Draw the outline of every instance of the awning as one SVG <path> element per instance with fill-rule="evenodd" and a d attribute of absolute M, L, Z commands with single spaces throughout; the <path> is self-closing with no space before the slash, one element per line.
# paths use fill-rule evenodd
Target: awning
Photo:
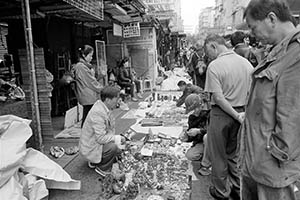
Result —
<path fill-rule="evenodd" d="M 89 22 L 100 21 L 104 20 L 103 5 L 102 1 L 96 0 L 84 0 L 86 1 L 78 0 L 30 0 L 31 16 L 33 18 L 42 18 L 48 15 L 52 15 L 63 18 L 71 19 L 83 22 Z M 21 3 L 18 1 L 14 1 L 0 0 L 0 20 L 13 19 L 21 19 L 22 17 Z"/>

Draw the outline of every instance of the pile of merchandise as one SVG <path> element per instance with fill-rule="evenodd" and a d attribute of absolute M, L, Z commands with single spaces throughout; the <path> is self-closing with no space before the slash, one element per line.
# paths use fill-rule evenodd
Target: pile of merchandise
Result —
<path fill-rule="evenodd" d="M 188 200 L 191 192 L 191 177 L 188 172 L 190 162 L 183 156 L 185 150 L 182 145 L 178 143 L 177 139 L 171 138 L 163 138 L 149 134 L 141 141 L 132 141 L 126 147 L 118 161 L 120 171 L 126 173 L 120 177 L 108 176 L 102 181 L 102 193 L 101 197 L 104 199 L 133 200 L 149 200 L 154 199 L 169 200 Z M 146 157 L 142 152 L 146 149 L 152 152 Z M 118 198 L 114 198 L 114 194 L 119 194 Z M 180 151 L 180 156 L 178 153 Z"/>

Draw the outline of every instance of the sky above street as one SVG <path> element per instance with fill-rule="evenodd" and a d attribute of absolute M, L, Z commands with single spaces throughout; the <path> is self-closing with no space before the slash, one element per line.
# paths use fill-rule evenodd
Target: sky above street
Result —
<path fill-rule="evenodd" d="M 195 28 L 198 22 L 198 16 L 201 9 L 207 7 L 216 5 L 215 4 L 215 0 L 181 0 L 181 12 L 184 25 L 186 28 L 193 27 L 193 29 Z"/>

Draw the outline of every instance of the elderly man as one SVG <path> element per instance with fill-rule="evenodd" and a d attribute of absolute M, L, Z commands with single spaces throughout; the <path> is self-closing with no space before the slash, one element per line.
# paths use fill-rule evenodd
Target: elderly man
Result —
<path fill-rule="evenodd" d="M 116 106 L 120 98 L 119 97 L 120 90 L 118 88 L 111 86 L 105 86 L 101 91 L 101 100 L 96 101 L 96 102 L 91 109 L 88 114 L 82 128 L 82 131 L 79 143 L 80 152 L 88 161 L 88 167 L 95 169 L 96 172 L 102 176 L 105 176 L 109 174 L 112 168 L 113 163 L 116 161 L 116 157 L 120 154 L 120 150 L 116 144 L 125 142 L 125 138 L 119 135 L 115 135 L 115 124 L 111 112 Z"/>
<path fill-rule="evenodd" d="M 293 18 L 287 5 L 284 1 L 276 0 L 252 0 L 246 8 L 244 16 L 252 34 L 264 44 L 269 44 L 274 46 L 267 56 L 262 60 L 253 73 L 253 81 L 246 110 L 245 120 L 242 126 L 241 133 L 242 142 L 241 149 L 242 167 L 241 165 L 242 181 L 242 195 L 244 200 L 256 200 L 279 199 L 292 200 L 296 199 L 293 189 L 293 185 L 300 177 L 300 87 L 300 30 L 295 27 Z"/>
<path fill-rule="evenodd" d="M 216 199 L 228 199 L 230 195 L 233 199 L 239 199 L 240 187 L 240 181 L 237 166 L 237 136 L 243 117 L 243 113 L 246 102 L 246 98 L 250 83 L 251 76 L 250 74 L 253 68 L 249 61 L 227 48 L 225 39 L 223 37 L 216 35 L 209 35 L 206 39 L 204 44 L 205 44 L 206 53 L 212 60 L 207 69 L 206 76 L 205 91 L 211 93 L 211 102 L 210 121 L 208 129 L 207 138 L 209 154 L 211 159 L 212 167 L 212 185 L 209 190 L 210 194 Z"/>

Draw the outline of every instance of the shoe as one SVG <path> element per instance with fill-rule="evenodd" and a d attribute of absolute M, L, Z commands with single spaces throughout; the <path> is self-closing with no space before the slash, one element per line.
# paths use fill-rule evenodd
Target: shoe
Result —
<path fill-rule="evenodd" d="M 65 149 L 65 154 L 68 155 L 72 155 L 76 154 L 79 150 L 78 146 L 72 146 Z"/>
<path fill-rule="evenodd" d="M 211 169 L 212 168 L 201 165 L 199 171 L 198 169 L 198 174 L 202 176 L 207 176 L 211 174 Z"/>
<path fill-rule="evenodd" d="M 216 190 L 214 186 L 210 186 L 209 188 L 209 192 L 212 197 L 217 200 L 229 200 L 229 198 L 228 197 L 224 197 Z"/>
<path fill-rule="evenodd" d="M 102 176 L 103 177 L 105 177 L 111 174 L 111 172 L 102 170 L 97 166 L 95 168 L 95 172 Z"/>
<path fill-rule="evenodd" d="M 136 102 L 139 100 L 134 97 L 133 98 L 132 96 L 131 101 Z"/>
<path fill-rule="evenodd" d="M 120 109 L 123 110 L 128 111 L 129 109 L 128 105 L 122 101 L 120 103 Z"/>
<path fill-rule="evenodd" d="M 136 95 L 139 99 L 143 99 L 143 97 L 140 93 L 136 93 L 138 94 Z"/>
<path fill-rule="evenodd" d="M 88 162 L 88 167 L 92 169 L 95 169 L 96 168 L 96 164 L 91 162 Z"/>

